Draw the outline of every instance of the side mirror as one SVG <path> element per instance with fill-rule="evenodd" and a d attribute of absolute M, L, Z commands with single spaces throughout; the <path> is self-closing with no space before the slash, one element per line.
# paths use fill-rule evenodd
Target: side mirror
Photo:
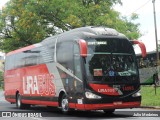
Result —
<path fill-rule="evenodd" d="M 80 55 L 83 57 L 87 57 L 87 42 L 85 40 L 81 39 L 79 41 L 80 51 Z"/>
<path fill-rule="evenodd" d="M 136 40 L 131 41 L 132 44 L 138 44 L 140 48 L 142 53 L 142 55 L 143 59 L 146 55 L 146 48 L 143 42 Z"/>

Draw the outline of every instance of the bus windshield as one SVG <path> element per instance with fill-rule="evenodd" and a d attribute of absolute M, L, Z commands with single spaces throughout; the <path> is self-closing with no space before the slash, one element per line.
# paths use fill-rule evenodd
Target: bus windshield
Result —
<path fill-rule="evenodd" d="M 137 67 L 135 63 L 135 55 L 132 46 L 127 40 L 121 39 L 106 38 L 104 39 L 96 39 L 88 40 L 88 53 L 86 59 L 86 63 L 85 68 L 86 66 L 86 71 L 87 77 L 89 81 L 100 81 L 111 82 L 111 83 L 116 81 L 117 82 L 129 82 L 134 81 L 138 78 L 136 78 L 138 75 Z"/>

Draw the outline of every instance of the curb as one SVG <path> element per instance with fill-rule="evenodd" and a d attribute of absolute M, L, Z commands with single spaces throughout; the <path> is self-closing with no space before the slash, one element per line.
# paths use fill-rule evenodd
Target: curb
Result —
<path fill-rule="evenodd" d="M 139 108 L 151 109 L 160 109 L 160 106 L 142 106 Z"/>

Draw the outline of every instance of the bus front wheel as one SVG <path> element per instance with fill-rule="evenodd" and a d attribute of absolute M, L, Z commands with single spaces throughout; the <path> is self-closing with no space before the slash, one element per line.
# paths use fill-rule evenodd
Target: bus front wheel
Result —
<path fill-rule="evenodd" d="M 63 113 L 69 113 L 69 104 L 68 99 L 66 95 L 67 94 L 63 94 L 61 101 L 61 109 Z"/>

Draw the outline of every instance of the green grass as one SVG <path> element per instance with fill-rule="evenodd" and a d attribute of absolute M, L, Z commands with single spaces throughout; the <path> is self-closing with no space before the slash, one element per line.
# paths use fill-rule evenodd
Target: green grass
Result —
<path fill-rule="evenodd" d="M 155 88 L 152 86 L 142 86 L 141 88 L 142 100 L 142 104 L 140 105 L 145 106 L 160 106 L 160 87 L 157 87 L 157 91 L 156 89 L 157 93 L 155 96 Z"/>

